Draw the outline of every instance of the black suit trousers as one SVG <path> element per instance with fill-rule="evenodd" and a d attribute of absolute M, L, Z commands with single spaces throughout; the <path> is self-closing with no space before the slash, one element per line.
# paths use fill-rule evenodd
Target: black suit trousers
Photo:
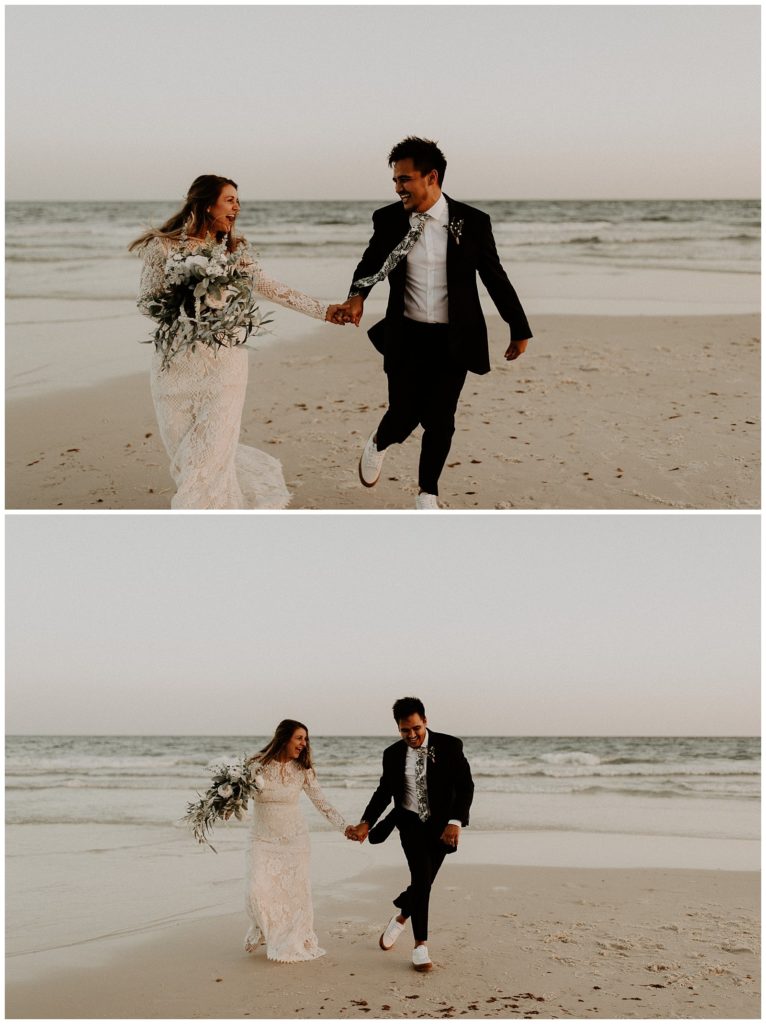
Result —
<path fill-rule="evenodd" d="M 419 486 L 421 490 L 438 496 L 438 481 L 448 455 L 455 426 L 455 412 L 467 372 L 465 367 L 458 364 L 449 346 L 447 325 L 421 323 L 404 318 L 399 336 L 386 354 L 386 370 L 388 379 L 389 407 L 377 429 L 377 449 L 383 450 L 393 443 L 402 443 L 420 423 L 423 427 L 419 471 Z"/>
<path fill-rule="evenodd" d="M 411 918 L 415 942 L 426 941 L 428 937 L 428 916 L 431 887 L 446 855 L 450 850 L 440 839 L 444 827 L 431 820 L 423 823 L 415 812 L 401 810 L 399 814 L 399 828 L 400 840 L 410 869 L 410 885 L 392 903 L 401 910 L 402 916 Z"/>

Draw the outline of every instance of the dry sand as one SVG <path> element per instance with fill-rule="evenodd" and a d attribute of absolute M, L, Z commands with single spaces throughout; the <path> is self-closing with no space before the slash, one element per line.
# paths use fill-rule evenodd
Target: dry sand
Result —
<path fill-rule="evenodd" d="M 387 901 L 403 880 L 401 869 L 374 868 L 348 883 L 326 887 L 317 894 L 316 928 L 329 955 L 308 964 L 285 965 L 268 962 L 262 951 L 249 957 L 240 950 L 245 915 L 230 914 L 155 927 L 153 935 L 112 936 L 21 957 L 36 968 L 37 981 L 14 981 L 14 960 L 9 963 L 7 1012 L 10 1017 L 159 1018 L 492 1018 L 755 1018 L 759 1016 L 758 875 L 754 872 L 653 869 L 574 869 L 449 865 L 440 874 L 432 903 L 430 951 L 436 967 L 429 975 L 418 974 L 410 967 L 408 932 L 388 954 L 379 949 L 376 941 L 388 914 Z"/>
<path fill-rule="evenodd" d="M 489 376 L 468 376 L 458 412 L 456 436 L 441 483 L 441 502 L 448 509 L 631 508 L 757 508 L 759 504 L 759 317 L 744 315 L 669 317 L 537 316 L 529 351 L 515 363 L 500 362 L 508 328 L 496 317 L 490 318 L 491 348 L 496 364 Z M 253 353 L 241 437 L 281 458 L 296 509 L 410 509 L 414 507 L 419 433 L 388 454 L 379 486 L 367 491 L 357 481 L 359 449 L 385 409 L 386 387 L 380 359 L 361 330 L 317 325 L 297 341 L 272 344 Z M 97 386 L 10 399 L 7 405 L 7 507 L 13 509 L 168 509 L 173 488 L 157 429 L 146 375 L 116 378 Z"/>

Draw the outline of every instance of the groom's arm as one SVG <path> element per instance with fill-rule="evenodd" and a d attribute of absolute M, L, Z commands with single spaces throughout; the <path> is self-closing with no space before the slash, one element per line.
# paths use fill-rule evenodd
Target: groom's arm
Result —
<path fill-rule="evenodd" d="M 368 277 L 376 273 L 380 270 L 389 254 L 392 247 L 391 241 L 382 227 L 384 210 L 378 210 L 373 213 L 373 234 L 361 259 L 354 272 L 347 300 L 341 307 L 341 311 L 358 327 L 363 311 L 364 301 L 374 285 L 358 289 L 353 288 L 353 282 L 361 278 Z"/>
<path fill-rule="evenodd" d="M 463 752 L 462 742 L 458 741 L 458 746 L 454 755 L 454 790 L 453 801 L 449 820 L 460 820 L 463 826 L 467 826 L 469 822 L 469 814 L 474 792 L 474 785 L 469 764 Z"/>
<path fill-rule="evenodd" d="M 382 773 L 378 785 L 362 815 L 361 823 L 366 823 L 370 829 L 377 821 L 393 798 L 392 775 L 390 768 L 390 757 L 384 752 Z"/>
<path fill-rule="evenodd" d="M 363 255 L 361 260 L 355 269 L 346 302 L 339 307 L 341 314 L 345 316 L 358 327 L 362 316 L 365 298 L 371 292 L 373 285 L 360 289 L 354 289 L 353 282 L 361 278 L 370 276 L 379 270 L 388 254 L 386 248 L 381 239 L 381 234 L 378 228 L 376 211 L 373 215 L 373 234 Z"/>
<path fill-rule="evenodd" d="M 384 770 L 377 788 L 364 811 L 361 818 L 361 822 L 365 823 L 371 828 L 381 816 L 390 802 L 393 796 L 387 777 L 387 773 Z"/>
<path fill-rule="evenodd" d="M 502 318 L 510 325 L 511 343 L 505 355 L 509 359 L 514 359 L 525 350 L 527 341 L 532 337 L 532 332 L 517 294 L 506 273 L 499 259 L 489 216 L 481 217 L 479 258 L 477 268 L 480 277 Z"/>
<path fill-rule="evenodd" d="M 353 282 L 360 278 L 371 276 L 380 270 L 391 248 L 384 239 L 384 233 L 381 229 L 381 211 L 375 211 L 372 216 L 373 226 L 373 233 L 359 263 L 354 272 L 349 290 L 349 296 L 351 296 Z M 373 286 L 368 286 L 355 292 L 363 301 L 371 291 Z"/>

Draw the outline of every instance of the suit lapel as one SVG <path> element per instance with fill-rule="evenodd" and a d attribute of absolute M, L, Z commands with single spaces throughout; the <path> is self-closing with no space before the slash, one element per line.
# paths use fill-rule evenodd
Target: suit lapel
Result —
<path fill-rule="evenodd" d="M 396 216 L 392 221 L 390 238 L 388 244 L 391 252 L 404 238 L 410 229 L 409 216 L 403 207 L 396 211 Z M 391 272 L 388 278 L 390 287 L 400 291 L 403 297 L 406 278 L 406 258 L 401 260 Z"/>
<path fill-rule="evenodd" d="M 449 226 L 453 218 L 453 202 L 445 194 L 445 198 L 447 202 L 448 218 L 447 226 L 448 236 L 448 242 L 447 251 L 449 256 L 455 245 L 455 241 L 451 231 L 449 230 Z"/>
<path fill-rule="evenodd" d="M 403 206 L 397 211 L 397 215 L 395 223 L 395 239 L 392 248 L 400 243 L 408 232 L 410 228 L 410 220 L 409 215 Z"/>
<path fill-rule="evenodd" d="M 429 730 L 429 749 L 433 751 L 433 756 L 426 758 L 426 785 L 429 801 L 429 806 L 433 807 L 432 795 L 435 783 L 435 772 L 434 770 L 436 762 L 436 746 L 438 742 L 438 734 L 435 734 Z"/>
<path fill-rule="evenodd" d="M 396 777 L 398 781 L 400 799 L 403 799 L 405 788 L 405 772 L 407 749 L 406 743 L 401 739 L 396 752 Z"/>
<path fill-rule="evenodd" d="M 453 295 L 454 293 L 453 283 L 454 271 L 456 267 L 458 254 L 455 240 L 449 226 L 453 218 L 453 203 L 445 193 L 445 198 L 447 202 L 448 216 L 447 233 L 448 231 L 446 264 L 448 296 Z"/>

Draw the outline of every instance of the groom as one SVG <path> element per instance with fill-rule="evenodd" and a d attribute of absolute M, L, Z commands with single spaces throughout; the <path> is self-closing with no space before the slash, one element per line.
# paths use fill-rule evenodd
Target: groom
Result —
<path fill-rule="evenodd" d="M 429 971 L 433 966 L 427 950 L 429 897 L 432 885 L 446 854 L 456 852 L 463 826 L 467 826 L 474 788 L 470 768 L 459 739 L 429 730 L 423 704 L 418 698 L 407 697 L 396 701 L 392 709 L 402 739 L 384 751 L 382 777 L 359 823 L 346 829 L 346 837 L 362 842 L 369 836 L 374 843 L 377 830 L 383 829 L 381 840 L 396 826 L 410 871 L 410 884 L 393 902 L 401 913 L 393 916 L 380 938 L 379 945 L 384 950 L 391 949 L 411 916 L 415 943 L 411 960 L 416 971 Z M 395 810 L 376 828 L 372 827 L 393 798 Z"/>
<path fill-rule="evenodd" d="M 370 436 L 361 455 L 359 473 L 362 484 L 372 488 L 380 477 L 385 450 L 393 443 L 402 443 L 420 423 L 424 427 L 419 467 L 419 493 L 415 506 L 420 509 L 438 509 L 438 481 L 451 446 L 456 408 L 468 371 L 483 375 L 490 370 L 487 329 L 480 305 L 476 279 L 477 272 L 503 319 L 509 324 L 511 341 L 505 353 L 506 360 L 514 360 L 525 351 L 531 332 L 523 308 L 499 260 L 488 214 L 454 200 L 441 192 L 447 161 L 435 142 L 410 136 L 393 148 L 388 156 L 399 201 L 373 213 L 374 232 L 355 272 L 348 299 L 334 315 L 337 322 L 349 320 L 359 324 L 365 299 L 376 282 L 389 275 L 390 290 L 386 316 L 368 331 L 371 341 L 384 356 L 384 369 L 388 378 L 389 408 L 375 431 Z"/>

